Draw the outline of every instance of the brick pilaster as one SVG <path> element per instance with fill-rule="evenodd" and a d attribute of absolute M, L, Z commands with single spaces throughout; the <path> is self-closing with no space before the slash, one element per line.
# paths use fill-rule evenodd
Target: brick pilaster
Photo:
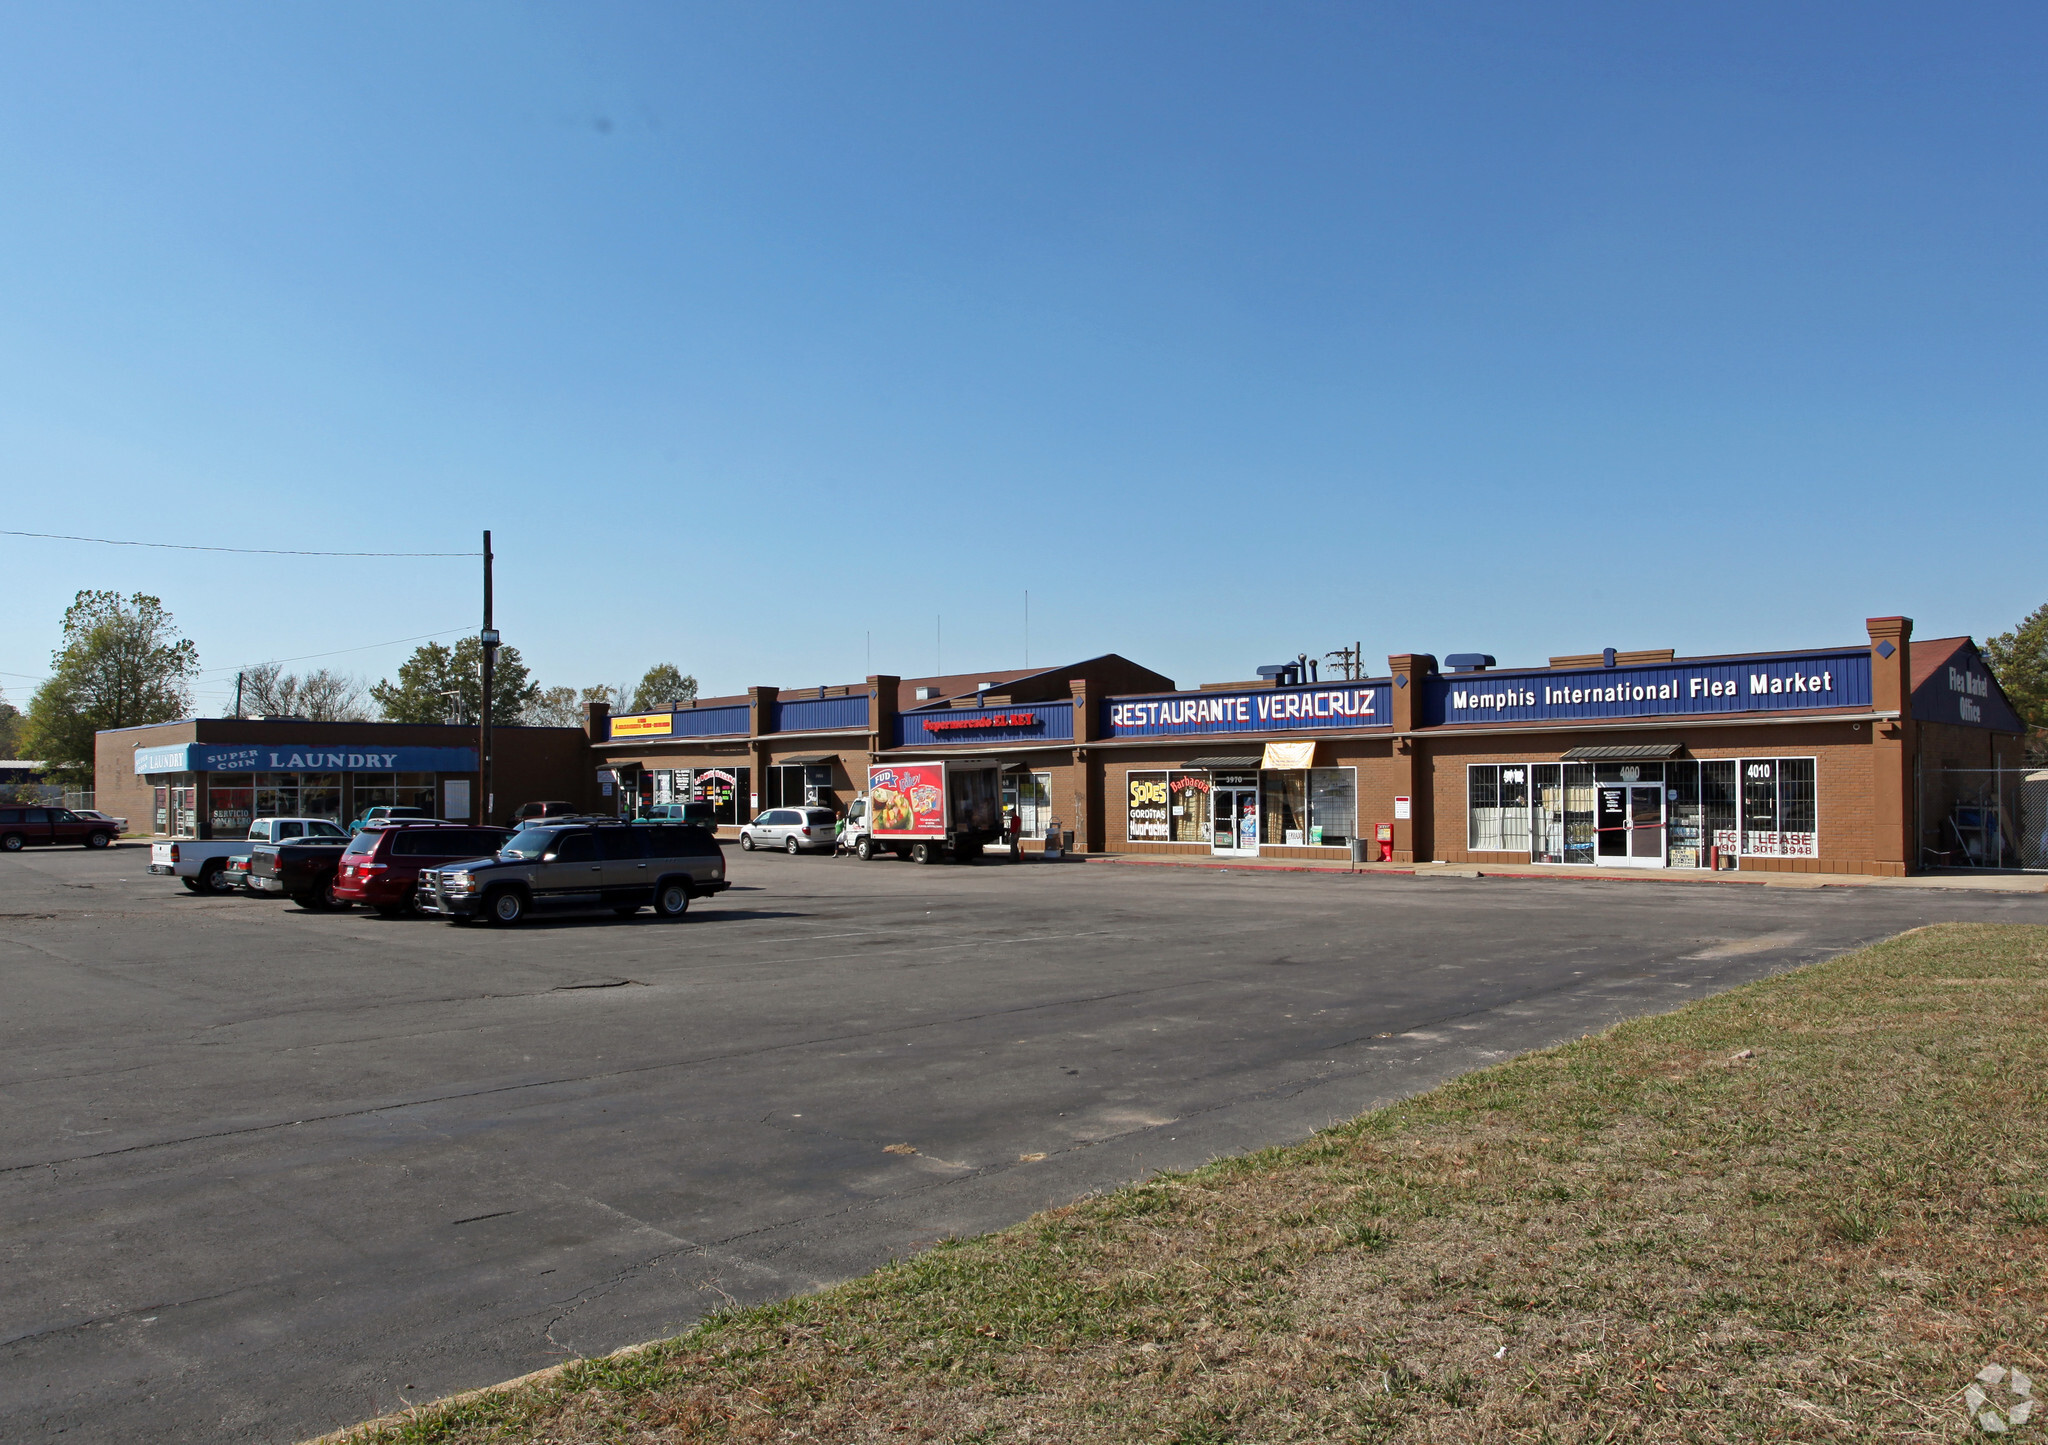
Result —
<path fill-rule="evenodd" d="M 1870 763 L 1873 810 L 1873 872 L 1894 877 L 1918 870 L 1918 847 L 1914 766 L 1917 749 L 1911 709 L 1911 618 L 1893 616 L 1866 619 L 1866 628 L 1871 643 L 1872 711 L 1897 713 L 1895 718 L 1874 723 Z"/>
<path fill-rule="evenodd" d="M 1431 776 L 1424 739 L 1398 736 L 1415 730 L 1422 722 L 1421 690 L 1423 682 L 1438 671 L 1435 657 L 1427 654 L 1401 654 L 1388 657 L 1393 679 L 1392 719 L 1395 736 L 1392 743 L 1393 795 L 1411 798 L 1409 819 L 1394 818 L 1393 858 L 1398 862 L 1429 861 L 1434 857 L 1430 791 Z"/>

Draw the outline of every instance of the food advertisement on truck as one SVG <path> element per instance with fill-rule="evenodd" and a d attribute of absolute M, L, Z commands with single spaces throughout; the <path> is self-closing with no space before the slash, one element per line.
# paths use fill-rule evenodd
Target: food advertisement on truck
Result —
<path fill-rule="evenodd" d="M 931 763 L 870 766 L 869 775 L 870 829 L 875 836 L 920 837 L 940 838 L 946 834 L 945 764 Z"/>

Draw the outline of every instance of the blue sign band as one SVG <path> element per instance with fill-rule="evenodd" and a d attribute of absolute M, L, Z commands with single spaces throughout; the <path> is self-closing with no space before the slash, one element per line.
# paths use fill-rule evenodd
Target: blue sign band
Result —
<path fill-rule="evenodd" d="M 135 750 L 134 772 L 140 775 L 194 772 L 476 772 L 477 756 L 474 748 L 446 747 L 387 747 L 341 746 L 311 743 L 282 745 L 214 745 L 192 744 Z"/>
<path fill-rule="evenodd" d="M 1385 681 L 1341 687 L 1264 689 L 1242 692 L 1204 692 L 1152 698 L 1109 699 L 1105 705 L 1105 736 L 1117 738 L 1391 727 L 1391 686 Z"/>
<path fill-rule="evenodd" d="M 1527 721 L 1568 721 L 1870 707 L 1872 694 L 1868 649 L 1839 652 L 1712 661 L 1692 664 L 1434 676 L 1424 680 L 1421 721 L 1424 726 Z"/>

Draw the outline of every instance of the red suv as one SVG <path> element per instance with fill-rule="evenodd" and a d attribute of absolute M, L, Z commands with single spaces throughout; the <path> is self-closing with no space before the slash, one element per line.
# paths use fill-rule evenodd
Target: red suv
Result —
<path fill-rule="evenodd" d="M 75 844 L 94 849 L 105 848 L 113 842 L 118 832 L 114 822 L 79 817 L 68 810 L 56 807 L 9 806 L 0 809 L 0 851 L 14 852 L 31 845 Z"/>
<path fill-rule="evenodd" d="M 405 823 L 359 831 L 354 835 L 340 859 L 331 891 L 337 900 L 367 904 L 385 917 L 395 917 L 414 911 L 414 891 L 421 869 L 495 855 L 508 834 L 505 829 L 446 823 Z"/>

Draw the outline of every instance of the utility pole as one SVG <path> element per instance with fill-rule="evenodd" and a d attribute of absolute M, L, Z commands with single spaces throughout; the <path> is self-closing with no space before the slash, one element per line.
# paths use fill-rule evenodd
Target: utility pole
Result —
<path fill-rule="evenodd" d="M 483 621 L 480 635 L 482 696 L 479 722 L 478 773 L 479 821 L 489 824 L 494 806 L 492 787 L 492 707 L 495 652 L 500 642 L 500 635 L 493 626 L 492 603 L 492 562 L 491 533 L 486 529 L 483 534 Z"/>
<path fill-rule="evenodd" d="M 234 715 L 237 719 L 243 716 L 243 692 L 244 674 L 239 672 L 237 676 Z"/>

